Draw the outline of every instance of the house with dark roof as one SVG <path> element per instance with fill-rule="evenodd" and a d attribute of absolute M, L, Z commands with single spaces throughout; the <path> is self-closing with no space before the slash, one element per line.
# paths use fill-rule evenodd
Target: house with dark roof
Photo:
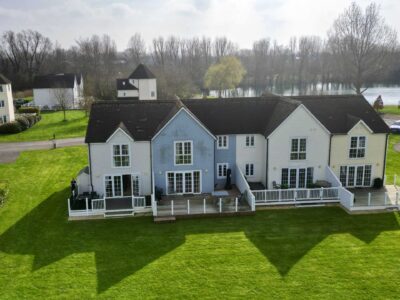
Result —
<path fill-rule="evenodd" d="M 117 98 L 121 100 L 157 100 L 157 82 L 156 78 L 149 68 L 143 64 L 139 64 L 134 71 L 130 74 L 128 78 L 120 79 L 116 79 L 117 93 Z"/>
<path fill-rule="evenodd" d="M 50 108 L 48 109 L 56 108 L 59 104 L 57 98 L 62 97 L 66 99 L 69 108 L 78 108 L 80 100 L 83 98 L 83 78 L 82 74 L 66 73 L 58 73 L 56 74 L 38 75 L 34 77 L 33 86 L 33 98 L 34 104 L 42 108 Z"/>
<path fill-rule="evenodd" d="M 323 96 L 281 97 L 272 95 L 264 97 L 223 99 L 136 101 L 104 101 L 93 104 L 85 139 L 89 149 L 89 167 L 85 184 L 78 184 L 80 192 L 95 193 L 102 213 L 110 211 L 135 213 L 146 209 L 156 215 L 192 214 L 253 211 L 256 205 L 275 205 L 303 203 L 326 203 L 337 202 L 346 205 L 354 202 L 354 195 L 346 189 L 371 187 L 377 178 L 384 180 L 385 172 L 388 127 L 363 96 Z M 156 193 L 161 200 L 155 201 Z"/>
<path fill-rule="evenodd" d="M 0 74 L 0 124 L 2 124 L 13 121 L 15 120 L 14 107 L 13 101 L 12 90 L 11 81 L 8 79 L 2 74 Z"/>

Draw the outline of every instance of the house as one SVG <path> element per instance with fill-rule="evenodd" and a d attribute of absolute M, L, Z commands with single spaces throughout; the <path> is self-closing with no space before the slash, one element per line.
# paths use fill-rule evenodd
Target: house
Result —
<path fill-rule="evenodd" d="M 59 106 L 57 98 L 60 97 L 64 97 L 68 104 L 68 108 L 73 109 L 79 107 L 79 102 L 83 96 L 83 77 L 81 74 L 65 73 L 60 73 L 56 74 L 51 74 L 35 76 L 33 84 L 33 92 L 34 104 L 42 108 L 46 108 L 51 109 Z"/>
<path fill-rule="evenodd" d="M 136 197 L 142 197 L 143 207 L 149 206 L 150 195 L 153 214 L 159 213 L 163 206 L 153 201 L 156 190 L 163 194 L 165 199 L 179 200 L 181 196 L 204 198 L 204 214 L 206 210 L 206 197 L 212 201 L 215 209 L 221 213 L 223 204 L 221 198 L 212 200 L 213 195 L 231 195 L 232 191 L 226 191 L 228 179 L 250 210 L 255 210 L 255 203 L 262 204 L 261 200 L 286 203 L 298 199 L 322 202 L 354 201 L 348 188 L 370 188 L 376 178 L 384 179 L 387 142 L 389 128 L 362 96 L 308 96 L 287 98 L 276 96 L 255 98 L 237 98 L 212 100 L 104 101 L 93 104 L 86 136 L 89 152 L 88 184 L 80 186 L 81 192 L 95 192 L 99 198 L 104 200 L 103 209 L 107 209 L 107 199 L 132 202 L 130 211 L 134 210 Z M 188 212 L 195 207 L 188 202 L 181 205 L 180 209 Z M 229 202 L 230 208 L 238 211 L 238 198 L 233 202 Z M 176 207 L 171 202 L 167 213 L 176 213 Z M 197 209 L 201 209 L 201 204 L 197 203 Z"/>
<path fill-rule="evenodd" d="M 0 124 L 4 124 L 4 123 L 13 121 L 15 120 L 14 109 L 13 99 L 12 92 L 11 81 L 7 79 L 4 75 L 0 74 Z"/>
<path fill-rule="evenodd" d="M 117 98 L 120 100 L 157 100 L 157 82 L 156 78 L 152 72 L 143 64 L 139 64 L 136 69 L 132 72 L 128 78 L 124 79 L 116 79 L 117 89 Z"/>

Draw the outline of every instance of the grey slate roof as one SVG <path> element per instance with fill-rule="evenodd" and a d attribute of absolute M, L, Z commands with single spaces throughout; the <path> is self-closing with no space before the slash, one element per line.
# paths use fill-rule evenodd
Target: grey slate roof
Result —
<path fill-rule="evenodd" d="M 143 64 L 139 64 L 137 67 L 131 74 L 128 78 L 131 79 L 149 79 L 156 78 L 152 72 L 150 71 L 148 67 L 147 67 Z"/>
<path fill-rule="evenodd" d="M 33 86 L 33 88 L 37 89 L 52 88 L 72 88 L 74 87 L 75 79 L 76 75 L 72 73 L 61 73 L 57 74 L 38 75 L 34 77 Z"/>
<path fill-rule="evenodd" d="M 319 121 L 333 134 L 346 134 L 357 123 L 362 120 L 367 124 L 374 133 L 386 133 L 390 131 L 387 125 L 363 96 L 359 95 L 336 95 L 334 96 L 303 96 L 291 97 L 291 98 L 302 102 Z"/>
<path fill-rule="evenodd" d="M 148 101 L 126 100 L 116 100 L 112 101 L 100 101 L 93 104 L 91 110 L 85 141 L 87 143 L 100 143 L 104 142 L 114 133 L 116 129 L 120 128 L 122 123 L 124 127 L 123 130 L 128 131 L 135 140 L 149 140 L 155 135 L 160 124 L 162 124 L 170 113 L 170 111 L 176 108 L 176 101 Z"/>
<path fill-rule="evenodd" d="M 150 140 L 175 114 L 182 107 L 189 109 L 198 120 L 215 135 L 230 134 L 245 134 L 258 133 L 267 136 L 275 130 L 301 103 L 333 134 L 345 134 L 361 119 L 376 133 L 388 133 L 389 129 L 385 123 L 362 96 L 310 96 L 285 98 L 277 96 L 267 96 L 265 97 L 220 99 L 212 100 L 208 99 L 184 100 L 169 100 L 131 101 L 127 100 L 113 101 L 104 101 L 96 102 L 92 107 L 86 137 L 86 143 L 99 143 L 104 142 L 121 126 L 134 140 Z"/>
<path fill-rule="evenodd" d="M 10 84 L 11 82 L 10 80 L 6 78 L 3 74 L 0 73 L 0 84 Z"/>

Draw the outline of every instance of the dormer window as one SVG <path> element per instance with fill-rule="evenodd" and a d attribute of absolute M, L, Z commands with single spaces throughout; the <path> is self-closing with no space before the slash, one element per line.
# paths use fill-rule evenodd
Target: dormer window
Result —
<path fill-rule="evenodd" d="M 349 153 L 349 157 L 352 158 L 364 158 L 365 156 L 366 141 L 366 137 L 364 136 L 355 136 L 351 137 Z"/>

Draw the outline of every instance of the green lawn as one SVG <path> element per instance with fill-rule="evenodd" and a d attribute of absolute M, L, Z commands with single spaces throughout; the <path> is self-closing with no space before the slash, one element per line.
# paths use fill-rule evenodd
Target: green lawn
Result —
<path fill-rule="evenodd" d="M 388 114 L 400 115 L 400 110 L 397 105 L 385 105 L 383 109 L 380 112 Z"/>
<path fill-rule="evenodd" d="M 23 152 L 16 163 L 0 165 L 0 180 L 9 179 L 11 197 L 0 212 L 0 299 L 28 298 L 33 299 L 53 298 L 74 299 L 103 298 L 145 299 L 150 298 L 306 298 L 334 299 L 377 298 L 398 298 L 400 287 L 397 280 L 400 276 L 400 229 L 398 213 L 392 213 L 351 216 L 337 207 L 258 211 L 255 216 L 182 220 L 171 224 L 154 224 L 149 217 L 67 222 L 66 200 L 70 178 L 86 163 L 87 154 L 84 146 L 52 150 Z"/>
<path fill-rule="evenodd" d="M 389 136 L 388 153 L 387 151 L 386 173 L 386 180 L 387 184 L 393 184 L 394 180 L 394 176 L 396 173 L 396 180 L 398 186 L 399 184 L 400 187 L 400 153 L 395 151 L 394 149 L 394 145 L 398 143 L 400 143 L 400 135 L 398 134 L 392 134 Z"/>
<path fill-rule="evenodd" d="M 42 113 L 42 120 L 26 131 L 17 134 L 3 135 L 0 134 L 0 142 L 18 142 L 27 141 L 48 140 L 52 138 L 55 133 L 57 139 L 65 138 L 82 137 L 85 135 L 88 119 L 85 115 L 85 111 L 67 111 L 67 121 L 63 121 L 63 112 L 54 112 Z"/>

